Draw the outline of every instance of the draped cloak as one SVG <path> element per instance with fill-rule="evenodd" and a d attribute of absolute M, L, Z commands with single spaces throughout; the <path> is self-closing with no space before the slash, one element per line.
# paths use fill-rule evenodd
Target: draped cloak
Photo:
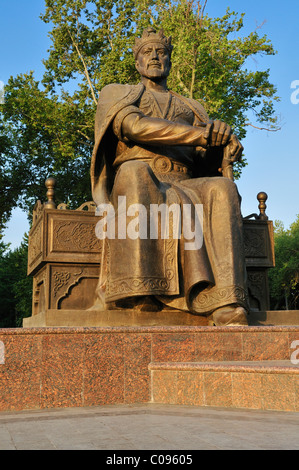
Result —
<path fill-rule="evenodd" d="M 131 113 L 141 113 L 146 116 L 194 126 L 209 122 L 209 118 L 203 107 L 196 100 L 186 99 L 170 91 L 168 102 L 163 106 L 156 97 L 142 85 L 124 85 L 112 84 L 104 88 L 100 95 L 95 122 L 95 143 L 91 165 L 91 179 L 93 199 L 97 206 L 101 204 L 113 204 L 118 221 L 118 202 L 120 196 L 125 197 L 126 204 L 125 211 L 134 204 L 142 204 L 146 209 L 146 227 L 150 225 L 150 206 L 165 204 L 169 207 L 173 204 L 179 205 L 183 211 L 186 206 L 193 208 L 197 205 L 202 205 L 203 211 L 202 227 L 203 243 L 198 249 L 187 250 L 183 229 L 181 238 L 173 237 L 172 226 L 169 227 L 169 236 L 165 238 L 150 238 L 148 229 L 147 236 L 134 239 L 127 237 L 104 240 L 100 277 L 97 293 L 104 309 L 116 301 L 138 296 L 153 296 L 169 307 L 203 315 L 208 314 L 222 306 L 234 304 L 247 307 L 246 275 L 243 248 L 243 230 L 239 196 L 235 183 L 219 174 L 223 152 L 221 147 L 206 149 L 189 146 L 182 142 L 174 145 L 132 142 L 122 134 L 122 121 Z M 195 210 L 190 212 L 193 230 L 195 222 Z"/>

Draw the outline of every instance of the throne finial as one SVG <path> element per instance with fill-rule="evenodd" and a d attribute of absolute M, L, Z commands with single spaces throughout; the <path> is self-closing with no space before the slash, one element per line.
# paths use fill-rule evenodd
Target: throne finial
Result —
<path fill-rule="evenodd" d="M 46 209 L 56 209 L 56 205 L 54 201 L 55 197 L 55 191 L 56 181 L 53 177 L 49 177 L 45 182 L 45 185 L 47 189 L 47 194 L 46 192 L 47 198 L 47 202 L 43 204 Z"/>
<path fill-rule="evenodd" d="M 265 202 L 267 201 L 268 197 L 268 195 L 264 192 L 259 192 L 257 196 L 258 202 L 259 200 L 259 205 L 258 207 L 260 211 L 258 218 L 261 220 L 268 220 L 268 217 L 265 212 L 267 207 Z"/>

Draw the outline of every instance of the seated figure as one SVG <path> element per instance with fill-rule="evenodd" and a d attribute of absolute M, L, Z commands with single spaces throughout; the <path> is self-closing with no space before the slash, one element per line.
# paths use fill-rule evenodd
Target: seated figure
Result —
<path fill-rule="evenodd" d="M 138 85 L 111 84 L 105 87 L 100 94 L 95 123 L 95 144 L 91 166 L 91 176 L 93 199 L 97 206 L 111 205 L 115 211 L 116 236 L 105 236 L 100 276 L 97 292 L 97 302 L 94 308 L 100 309 L 131 308 L 145 311 L 178 310 L 208 317 L 209 325 L 247 325 L 248 302 L 244 256 L 240 198 L 235 184 L 230 176 L 231 164 L 240 158 L 243 147 L 228 125 L 220 121 L 211 121 L 204 108 L 198 101 L 181 96 L 167 88 L 167 78 L 170 70 L 172 49 L 171 38 L 166 38 L 162 30 L 158 32 L 149 27 L 135 42 L 133 50 L 137 68 L 142 80 Z M 157 236 L 154 230 L 148 228 L 152 220 L 153 208 L 180 207 L 180 236 L 175 236 L 174 226 L 177 222 L 175 217 L 169 217 L 168 236 Z M 139 217 L 139 226 L 136 236 L 128 236 L 126 229 L 140 208 L 144 208 L 143 217 Z M 189 233 L 195 234 L 200 225 L 203 237 L 200 243 L 191 243 Z M 133 208 L 126 219 L 120 217 L 128 212 L 128 208 Z M 198 216 L 197 208 L 202 208 L 202 218 Z M 159 228 L 164 223 L 159 219 Z"/>

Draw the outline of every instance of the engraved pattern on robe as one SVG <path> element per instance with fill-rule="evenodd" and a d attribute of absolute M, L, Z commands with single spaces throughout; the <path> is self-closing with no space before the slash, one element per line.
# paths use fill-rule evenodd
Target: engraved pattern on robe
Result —
<path fill-rule="evenodd" d="M 190 311 L 195 314 L 209 314 L 217 308 L 235 303 L 247 308 L 247 297 L 243 243 L 242 224 L 239 195 L 235 184 L 224 177 L 212 177 L 192 178 L 185 174 L 172 172 L 163 174 L 156 171 L 150 165 L 152 159 L 158 156 L 164 156 L 187 165 L 191 167 L 197 155 L 193 146 L 161 146 L 143 145 L 127 141 L 121 134 L 121 123 L 128 112 L 133 112 L 136 107 L 147 117 L 162 117 L 169 121 L 194 125 L 196 118 L 190 107 L 175 95 L 171 96 L 170 104 L 165 116 L 153 98 L 152 93 L 145 90 L 134 104 L 130 103 L 131 109 L 124 107 L 114 117 L 113 128 L 118 140 L 112 165 L 116 172 L 109 198 L 116 209 L 119 196 L 126 196 L 127 208 L 133 203 L 143 204 L 150 214 L 150 204 L 167 204 L 178 203 L 183 211 L 184 204 L 203 204 L 203 246 L 197 250 L 184 250 L 185 239 L 178 240 L 170 238 L 166 240 L 137 239 L 107 240 L 106 246 L 105 301 L 110 302 L 136 296 L 153 295 L 165 304 L 173 308 Z"/>

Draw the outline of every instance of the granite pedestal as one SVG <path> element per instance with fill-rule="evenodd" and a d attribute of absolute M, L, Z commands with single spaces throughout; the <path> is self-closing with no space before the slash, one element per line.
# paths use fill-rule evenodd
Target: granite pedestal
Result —
<path fill-rule="evenodd" d="M 236 327 L 180 326 L 147 326 L 149 327 L 36 328 L 0 329 L 0 342 L 2 354 L 0 364 L 0 411 L 68 407 L 77 407 L 112 404 L 155 403 L 175 403 L 204 406 L 291 411 L 299 411 L 299 367 L 296 363 L 296 345 L 299 340 L 299 326 L 262 326 Z"/>
<path fill-rule="evenodd" d="M 137 312 L 133 310 L 98 312 L 92 309 L 101 261 L 101 242 L 96 238 L 94 229 L 97 221 L 92 202 L 74 211 L 67 210 L 65 205 L 57 206 L 51 201 L 44 206 L 38 202 L 33 213 L 33 224 L 29 238 L 28 275 L 33 275 L 33 295 L 32 316 L 23 320 L 24 329 L 0 329 L 0 411 L 103 405 L 112 404 L 161 403 L 292 411 L 299 411 L 299 366 L 290 360 L 294 355 L 294 346 L 299 339 L 299 312 L 270 312 L 267 270 L 274 266 L 273 225 L 264 215 L 253 220 L 244 219 L 244 243 L 251 310 L 248 327 L 208 327 L 206 318 L 176 311 L 148 312 Z"/>

